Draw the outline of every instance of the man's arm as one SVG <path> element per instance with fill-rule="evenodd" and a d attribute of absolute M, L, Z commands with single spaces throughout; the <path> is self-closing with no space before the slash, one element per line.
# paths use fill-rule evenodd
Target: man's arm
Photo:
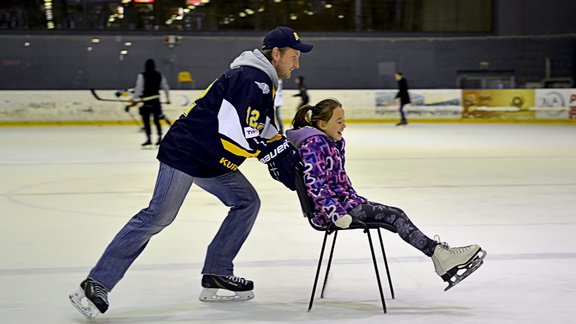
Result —
<path fill-rule="evenodd" d="M 138 101 L 142 95 L 144 87 L 144 78 L 142 74 L 138 74 L 135 87 L 134 86 L 134 91 L 132 95 L 134 101 Z"/>
<path fill-rule="evenodd" d="M 170 104 L 170 90 L 169 85 L 164 75 L 162 75 L 161 82 L 160 87 L 161 85 L 161 88 L 165 93 L 166 100 L 167 104 Z"/>

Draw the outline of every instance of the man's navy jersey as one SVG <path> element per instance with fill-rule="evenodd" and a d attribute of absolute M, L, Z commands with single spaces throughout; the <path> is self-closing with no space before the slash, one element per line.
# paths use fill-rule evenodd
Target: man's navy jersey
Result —
<path fill-rule="evenodd" d="M 195 177 L 212 177 L 235 171 L 248 157 L 257 157 L 269 140 L 284 139 L 278 133 L 274 119 L 274 103 L 275 88 L 270 74 L 256 67 L 243 65 L 229 70 L 210 85 L 193 104 L 172 126 L 162 141 L 158 155 L 160 161 L 176 169 Z"/>

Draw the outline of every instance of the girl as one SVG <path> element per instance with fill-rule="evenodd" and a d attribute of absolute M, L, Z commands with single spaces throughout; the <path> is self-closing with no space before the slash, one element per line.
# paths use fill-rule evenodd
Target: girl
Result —
<path fill-rule="evenodd" d="M 314 202 L 317 212 L 313 222 L 320 227 L 334 226 L 345 229 L 355 220 L 366 222 L 392 225 L 402 239 L 432 259 L 437 274 L 450 285 L 444 290 L 449 289 L 480 267 L 486 254 L 478 245 L 451 248 L 445 243 L 441 243 L 431 239 L 419 230 L 401 209 L 368 200 L 357 193 L 352 186 L 344 168 L 345 154 L 345 143 L 342 133 L 346 127 L 344 109 L 336 99 L 325 99 L 313 106 L 307 105 L 299 108 L 292 122 L 293 129 L 286 132 L 287 139 L 297 148 L 304 164 L 304 180 L 308 194 Z M 464 273 L 458 274 L 459 269 L 465 269 Z"/>

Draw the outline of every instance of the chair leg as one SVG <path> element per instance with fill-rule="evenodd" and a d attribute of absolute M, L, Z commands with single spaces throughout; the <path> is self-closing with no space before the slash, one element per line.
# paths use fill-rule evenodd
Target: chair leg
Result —
<path fill-rule="evenodd" d="M 323 285 L 320 298 L 324 298 L 324 294 L 328 279 L 329 273 L 331 268 L 331 264 L 335 247 L 337 237 L 338 233 L 337 229 L 334 233 L 333 243 L 332 244 L 328 262 L 327 267 L 326 273 L 324 279 Z"/>
<path fill-rule="evenodd" d="M 395 295 L 388 264 L 386 255 L 383 243 L 382 235 L 379 227 L 378 229 L 377 227 L 379 239 L 382 253 L 385 266 L 389 285 L 391 294 L 392 295 L 392 299 L 395 299 Z"/>
<path fill-rule="evenodd" d="M 324 237 L 320 255 L 319 259 L 316 273 L 312 291 L 311 296 L 309 303 L 308 311 L 310 311 L 313 305 L 313 302 L 316 289 L 322 262 L 326 243 L 328 235 L 328 232 L 325 232 L 325 236 Z"/>
<path fill-rule="evenodd" d="M 376 259 L 374 249 L 372 242 L 371 235 L 369 229 L 366 229 L 365 231 L 368 237 L 368 239 L 372 256 L 374 267 L 378 285 L 380 295 L 383 309 L 384 313 L 387 313 L 387 310 L 382 288 L 381 282 Z"/>

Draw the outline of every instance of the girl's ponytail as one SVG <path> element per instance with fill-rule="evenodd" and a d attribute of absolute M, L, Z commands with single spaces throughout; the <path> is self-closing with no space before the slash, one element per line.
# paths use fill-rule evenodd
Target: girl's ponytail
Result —
<path fill-rule="evenodd" d="M 309 105 L 305 105 L 301 107 L 297 110 L 297 111 L 292 122 L 293 129 L 298 129 L 307 126 L 314 126 L 311 122 L 311 118 L 310 114 L 307 113 L 312 110 L 313 106 Z"/>

